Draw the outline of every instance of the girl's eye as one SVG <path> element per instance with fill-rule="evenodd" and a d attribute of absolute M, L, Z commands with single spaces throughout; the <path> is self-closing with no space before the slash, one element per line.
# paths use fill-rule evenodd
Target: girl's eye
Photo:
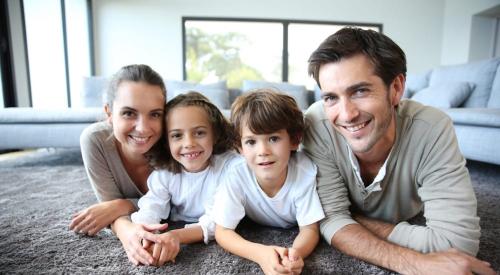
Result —
<path fill-rule="evenodd" d="M 198 138 L 199 137 L 205 136 L 206 132 L 204 131 L 199 131 L 195 132 L 195 134 Z"/>
<path fill-rule="evenodd" d="M 244 143 L 244 144 L 249 145 L 251 146 L 255 144 L 255 140 L 246 140 Z"/>
<path fill-rule="evenodd" d="M 178 133 L 175 133 L 170 135 L 171 139 L 180 139 L 182 135 Z"/>

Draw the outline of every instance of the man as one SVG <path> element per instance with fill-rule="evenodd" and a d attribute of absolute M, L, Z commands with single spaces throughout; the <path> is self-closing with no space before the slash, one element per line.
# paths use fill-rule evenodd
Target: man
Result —
<path fill-rule="evenodd" d="M 459 150 L 451 120 L 439 110 L 408 100 L 401 101 L 405 83 L 406 61 L 404 51 L 389 38 L 377 32 L 345 27 L 326 39 L 312 54 L 309 60 L 309 72 L 321 88 L 322 100 L 311 106 L 306 113 L 307 128 L 302 147 L 318 166 L 318 191 L 326 217 L 321 224 L 321 233 L 330 244 L 347 254 L 377 265 L 405 274 L 458 274 L 474 272 L 487 274 L 494 273 L 487 263 L 474 258 L 478 251 L 480 234 L 479 219 L 476 213 L 477 204 L 464 159 Z M 423 211 L 426 221 L 426 226 L 412 225 L 407 221 Z"/>

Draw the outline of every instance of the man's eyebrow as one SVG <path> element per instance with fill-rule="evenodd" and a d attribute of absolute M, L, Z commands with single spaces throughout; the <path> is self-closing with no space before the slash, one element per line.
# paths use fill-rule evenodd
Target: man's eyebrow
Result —
<path fill-rule="evenodd" d="M 348 86 L 346 90 L 349 91 L 353 91 L 363 87 L 372 86 L 373 86 L 373 84 L 368 82 L 361 82 L 354 84 L 350 86 Z"/>

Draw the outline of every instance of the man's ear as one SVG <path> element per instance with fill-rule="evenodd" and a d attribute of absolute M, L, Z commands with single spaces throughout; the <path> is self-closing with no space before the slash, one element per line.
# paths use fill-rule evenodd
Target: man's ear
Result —
<path fill-rule="evenodd" d="M 391 102 L 392 106 L 397 106 L 401 100 L 401 98 L 404 92 L 405 86 L 405 76 L 402 74 L 397 75 L 391 84 L 390 90 Z"/>
<path fill-rule="evenodd" d="M 106 121 L 111 124 L 112 124 L 112 112 L 110 107 L 109 104 L 105 104 L 104 109 L 104 111 L 106 115 Z"/>

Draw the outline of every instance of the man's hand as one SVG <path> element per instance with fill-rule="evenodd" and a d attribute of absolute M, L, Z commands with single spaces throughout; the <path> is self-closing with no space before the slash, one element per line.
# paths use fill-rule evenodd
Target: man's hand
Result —
<path fill-rule="evenodd" d="M 117 217 L 115 214 L 116 210 L 113 206 L 113 201 L 106 201 L 91 206 L 74 214 L 70 224 L 68 228 L 76 233 L 80 233 L 92 236 L 96 235 L 97 233 L 105 227 L 111 224 Z"/>
<path fill-rule="evenodd" d="M 267 275 L 289 274 L 293 274 L 290 268 L 283 265 L 282 262 L 284 258 L 288 258 L 288 249 L 283 247 L 273 246 L 265 246 L 261 251 L 259 259 L 257 262 L 263 271 Z"/>
<path fill-rule="evenodd" d="M 447 274 L 481 274 L 492 275 L 496 274 L 488 262 L 482 261 L 476 258 L 452 248 L 446 251 L 423 254 L 420 262 L 405 272 L 411 274 L 438 274 L 442 275 Z"/>
<path fill-rule="evenodd" d="M 282 262 L 283 266 L 290 269 L 294 275 L 296 274 L 300 274 L 302 271 L 304 264 L 304 262 L 302 258 L 295 248 L 289 248 L 287 252 L 282 258 Z"/>

